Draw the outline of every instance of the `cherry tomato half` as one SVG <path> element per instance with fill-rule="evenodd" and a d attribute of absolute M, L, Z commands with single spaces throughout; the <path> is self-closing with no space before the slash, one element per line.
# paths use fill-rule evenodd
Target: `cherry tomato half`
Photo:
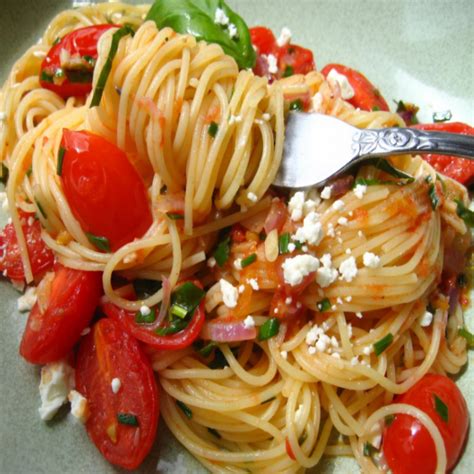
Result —
<path fill-rule="evenodd" d="M 67 34 L 52 47 L 43 61 L 40 70 L 40 83 L 42 87 L 50 90 L 65 98 L 72 96 L 80 97 L 90 93 L 92 86 L 92 77 L 96 59 L 98 55 L 97 48 L 98 41 L 104 32 L 117 26 L 109 24 L 104 24 L 80 28 Z"/>
<path fill-rule="evenodd" d="M 47 306 L 42 310 L 38 301 L 30 313 L 20 346 L 20 353 L 27 361 L 37 364 L 44 364 L 58 360 L 68 355 L 75 343 L 79 340 L 81 332 L 87 327 L 91 320 L 102 293 L 101 273 L 97 272 L 88 272 L 71 269 L 57 264 L 52 282 L 45 283 L 49 287 L 42 290 L 48 294 L 44 297 Z M 41 287 L 41 282 L 38 288 L 38 293 Z"/>
<path fill-rule="evenodd" d="M 261 26 L 258 26 L 250 28 L 251 43 L 255 46 L 259 55 L 266 54 L 264 55 L 273 54 L 276 52 L 278 48 L 275 37 L 272 31 L 268 28 Z"/>
<path fill-rule="evenodd" d="M 320 71 L 324 76 L 328 75 L 333 68 L 340 74 L 344 75 L 354 90 L 354 97 L 348 100 L 354 107 L 369 111 L 375 110 L 388 111 L 389 109 L 388 105 L 376 87 L 361 73 L 349 67 L 338 64 L 328 64 Z"/>
<path fill-rule="evenodd" d="M 396 403 L 404 403 L 412 405 L 424 411 L 433 421 L 439 429 L 445 444 L 447 459 L 447 470 L 452 469 L 460 455 L 466 438 L 469 421 L 469 415 L 465 399 L 458 388 L 452 380 L 445 376 L 432 374 L 427 374 L 404 394 L 396 398 Z M 387 463 L 394 474 L 434 474 L 437 461 L 434 443 L 428 431 L 418 420 L 408 415 L 395 415 L 394 421 L 385 429 L 383 441 L 383 450 Z M 436 407 L 435 395 L 447 406 L 447 422 L 442 418 Z"/>
<path fill-rule="evenodd" d="M 41 226 L 39 221 L 34 219 L 34 215 L 25 213 L 20 210 L 20 217 L 25 238 L 32 271 L 34 277 L 40 276 L 45 272 L 52 268 L 54 263 L 54 255 L 41 238 Z M 3 274 L 13 280 L 25 280 L 25 275 L 21 255 L 15 231 L 13 224 L 9 223 L 0 234 L 0 272 L 7 272 Z"/>
<path fill-rule="evenodd" d="M 76 386 L 78 391 L 87 398 L 89 406 L 89 415 L 86 425 L 87 432 L 98 449 L 109 462 L 127 469 L 136 469 L 149 452 L 155 439 L 159 413 L 159 402 L 157 386 L 151 364 L 136 340 L 122 329 L 119 323 L 105 317 L 97 322 L 90 333 L 82 340 L 77 357 L 76 372 Z M 120 379 L 120 386 L 116 394 L 112 389 L 111 383 L 114 378 Z"/>
<path fill-rule="evenodd" d="M 84 231 L 98 237 L 107 239 L 110 249 L 114 251 L 123 245 L 144 234 L 152 223 L 152 215 L 144 182 L 123 151 L 105 139 L 88 131 L 72 131 L 64 129 L 61 147 L 65 149 L 61 176 L 65 195 L 73 213 Z"/>
<path fill-rule="evenodd" d="M 474 161 L 467 159 L 448 155 L 428 154 L 423 154 L 422 157 L 424 159 L 439 172 L 466 185 L 474 181 Z M 474 135 L 474 128 L 466 124 L 459 122 L 449 122 L 445 123 L 418 124 L 413 127 L 422 130 L 455 133 L 463 135 Z"/>

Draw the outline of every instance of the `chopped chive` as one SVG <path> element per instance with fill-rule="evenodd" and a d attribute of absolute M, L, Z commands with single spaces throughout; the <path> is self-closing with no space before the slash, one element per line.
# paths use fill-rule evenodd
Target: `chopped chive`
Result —
<path fill-rule="evenodd" d="M 219 242 L 213 255 L 217 263 L 222 268 L 227 261 L 230 255 L 230 235 L 227 235 L 224 239 Z"/>
<path fill-rule="evenodd" d="M 288 233 L 284 233 L 279 236 L 279 254 L 281 255 L 289 253 L 288 244 L 289 246 L 290 240 L 290 234 Z"/>
<path fill-rule="evenodd" d="M 66 151 L 65 148 L 61 147 L 60 146 L 58 154 L 57 167 L 57 173 L 60 177 L 62 175 L 62 171 L 63 163 L 65 152 Z"/>
<path fill-rule="evenodd" d="M 209 433 L 216 437 L 216 438 L 221 439 L 222 437 L 218 431 L 213 428 L 208 427 L 207 429 Z"/>
<path fill-rule="evenodd" d="M 95 90 L 94 90 L 92 99 L 89 107 L 94 107 L 99 105 L 105 88 L 106 83 L 111 71 L 113 60 L 117 52 L 120 39 L 125 36 L 129 35 L 129 34 L 133 36 L 134 32 L 130 26 L 126 25 L 119 29 L 113 34 L 112 39 L 111 45 L 106 61 L 100 73 Z"/>
<path fill-rule="evenodd" d="M 380 107 L 378 106 L 373 106 L 372 109 L 372 111 L 380 111 Z"/>
<path fill-rule="evenodd" d="M 241 267 L 244 268 L 255 262 L 257 258 L 257 255 L 254 253 L 241 260 Z"/>
<path fill-rule="evenodd" d="M 180 220 L 184 219 L 184 215 L 179 213 L 175 213 L 167 212 L 167 216 L 172 220 Z"/>
<path fill-rule="evenodd" d="M 268 340 L 269 339 L 273 337 L 278 333 L 280 325 L 280 321 L 276 318 L 269 318 L 259 329 L 259 334 L 258 336 L 260 341 Z"/>
<path fill-rule="evenodd" d="M 9 170 L 7 166 L 2 162 L 1 165 L 1 173 L 0 182 L 6 185 L 8 180 L 9 174 Z"/>
<path fill-rule="evenodd" d="M 436 210 L 439 204 L 439 198 L 436 192 L 435 186 L 432 182 L 429 186 L 428 191 L 428 195 L 429 195 L 433 211 L 434 210 Z"/>
<path fill-rule="evenodd" d="M 287 65 L 284 71 L 282 76 L 285 77 L 289 77 L 293 75 L 294 73 L 294 68 L 292 66 L 288 65 Z"/>
<path fill-rule="evenodd" d="M 394 338 L 392 333 L 388 333 L 387 335 L 380 340 L 373 344 L 375 354 L 378 356 L 384 352 L 393 341 Z"/>
<path fill-rule="evenodd" d="M 385 424 L 388 428 L 392 424 L 395 418 L 395 416 L 393 415 L 389 415 L 385 416 Z"/>
<path fill-rule="evenodd" d="M 153 323 L 155 321 L 156 317 L 156 312 L 155 308 L 150 308 L 150 313 L 146 315 L 142 314 L 140 310 L 136 312 L 135 318 L 135 322 L 139 324 Z"/>
<path fill-rule="evenodd" d="M 212 121 L 209 126 L 208 130 L 208 134 L 212 137 L 215 138 L 216 135 L 218 131 L 218 125 L 216 122 Z"/>
<path fill-rule="evenodd" d="M 106 237 L 102 236 L 97 236 L 91 233 L 86 233 L 86 235 L 90 243 L 92 244 L 100 250 L 104 251 L 105 252 L 110 252 L 110 243 L 108 239 Z"/>
<path fill-rule="evenodd" d="M 178 306 L 187 311 L 185 315 L 192 314 L 201 302 L 204 297 L 206 292 L 191 282 L 186 282 L 181 285 L 175 289 L 171 297 L 171 307 Z"/>
<path fill-rule="evenodd" d="M 212 353 L 213 349 L 217 346 L 217 343 L 213 341 L 210 342 L 204 346 L 198 349 L 197 351 L 200 355 L 204 357 L 207 357 Z"/>
<path fill-rule="evenodd" d="M 462 201 L 457 199 L 455 201 L 457 205 L 456 212 L 459 217 L 461 217 L 468 227 L 474 227 L 474 211 L 472 211 L 464 205 Z"/>
<path fill-rule="evenodd" d="M 119 423 L 126 425 L 133 426 L 137 426 L 139 425 L 137 416 L 134 415 L 129 413 L 117 413 L 117 419 Z"/>
<path fill-rule="evenodd" d="M 299 111 L 303 110 L 303 104 L 301 100 L 302 99 L 296 99 L 296 100 L 291 102 L 289 108 L 290 110 L 295 111 Z"/>
<path fill-rule="evenodd" d="M 40 80 L 45 82 L 52 83 L 53 83 L 53 75 L 50 74 L 43 70 L 42 72 L 41 70 Z"/>
<path fill-rule="evenodd" d="M 464 338 L 465 338 L 469 347 L 470 348 L 474 348 L 474 334 L 472 334 L 469 330 L 464 327 L 460 327 L 458 331 L 458 334 Z"/>
<path fill-rule="evenodd" d="M 142 300 L 146 299 L 154 294 L 160 290 L 162 286 L 162 282 L 157 280 L 139 279 L 135 279 L 132 283 L 136 296 L 138 300 Z"/>
<path fill-rule="evenodd" d="M 364 444 L 363 451 L 363 455 L 367 457 L 369 457 L 373 455 L 373 454 L 377 452 L 377 450 L 371 443 L 367 442 L 365 443 Z"/>
<path fill-rule="evenodd" d="M 274 396 L 261 402 L 261 405 L 264 404 L 268 403 L 276 399 L 276 397 Z"/>
<path fill-rule="evenodd" d="M 448 407 L 447 406 L 436 394 L 433 394 L 434 398 L 436 412 L 437 412 L 444 422 L 448 423 L 449 419 Z"/>
<path fill-rule="evenodd" d="M 192 413 L 191 409 L 184 403 L 181 401 L 178 400 L 177 399 L 176 404 L 183 412 L 188 419 L 192 419 L 193 414 Z"/>
<path fill-rule="evenodd" d="M 328 298 L 324 298 L 324 299 L 317 303 L 317 308 L 319 312 L 324 312 L 330 309 L 331 308 L 331 304 L 329 299 Z"/>
<path fill-rule="evenodd" d="M 47 218 L 47 216 L 42 206 L 38 200 L 36 199 L 35 198 L 35 202 L 40 212 L 43 216 L 46 220 Z"/>
<path fill-rule="evenodd" d="M 171 314 L 178 317 L 179 318 L 184 319 L 188 313 L 188 312 L 187 308 L 185 308 L 177 304 L 173 304 L 170 309 Z"/>

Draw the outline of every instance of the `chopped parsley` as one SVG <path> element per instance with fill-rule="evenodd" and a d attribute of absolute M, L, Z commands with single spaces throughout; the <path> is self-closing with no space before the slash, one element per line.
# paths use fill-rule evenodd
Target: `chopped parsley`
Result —
<path fill-rule="evenodd" d="M 283 73 L 282 77 L 289 77 L 293 75 L 294 73 L 294 68 L 292 66 L 288 65 L 287 65 Z"/>
<path fill-rule="evenodd" d="M 255 262 L 257 258 L 257 255 L 254 253 L 250 255 L 241 260 L 241 267 L 244 268 Z"/>
<path fill-rule="evenodd" d="M 217 245 L 213 255 L 217 263 L 222 268 L 227 261 L 230 255 L 230 248 L 231 240 L 230 236 L 227 231 Z"/>

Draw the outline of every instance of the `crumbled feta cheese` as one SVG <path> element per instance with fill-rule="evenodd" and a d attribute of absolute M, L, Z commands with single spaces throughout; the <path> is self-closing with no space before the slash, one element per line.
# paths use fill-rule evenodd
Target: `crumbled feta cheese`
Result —
<path fill-rule="evenodd" d="M 311 111 L 315 113 L 320 112 L 322 107 L 323 102 L 323 98 L 322 93 L 318 92 L 312 97 L 311 102 Z"/>
<path fill-rule="evenodd" d="M 262 114 L 262 117 L 264 121 L 269 121 L 271 119 L 271 115 L 269 113 L 266 113 Z"/>
<path fill-rule="evenodd" d="M 327 76 L 327 80 L 330 82 L 336 82 L 339 87 L 341 92 L 341 96 L 344 100 L 348 100 L 354 97 L 355 93 L 346 76 L 337 72 L 335 69 L 331 69 L 331 70 Z"/>
<path fill-rule="evenodd" d="M 225 306 L 231 309 L 236 307 L 239 295 L 238 290 L 230 283 L 224 279 L 220 279 L 219 282 L 224 304 Z"/>
<path fill-rule="evenodd" d="M 250 315 L 249 315 L 245 318 L 244 323 L 244 327 L 248 329 L 254 327 L 255 327 L 255 322 L 254 318 Z"/>
<path fill-rule="evenodd" d="M 245 285 L 241 284 L 240 286 L 239 284 L 238 290 L 239 294 L 242 294 L 245 290 Z"/>
<path fill-rule="evenodd" d="M 356 276 L 358 272 L 355 259 L 354 257 L 349 257 L 340 264 L 339 268 L 339 272 L 341 275 L 342 279 L 346 281 L 347 282 L 351 282 Z"/>
<path fill-rule="evenodd" d="M 349 248 L 347 248 L 345 252 L 347 255 L 351 255 L 352 254 L 352 250 Z"/>
<path fill-rule="evenodd" d="M 301 283 L 305 277 L 319 268 L 319 260 L 311 255 L 298 255 L 294 257 L 286 259 L 282 266 L 284 273 L 284 277 L 285 283 L 295 286 Z"/>
<path fill-rule="evenodd" d="M 303 215 L 303 210 L 304 206 L 305 198 L 304 192 L 300 191 L 294 193 L 290 200 L 288 204 L 288 209 L 292 220 L 297 222 L 302 219 Z"/>
<path fill-rule="evenodd" d="M 277 57 L 272 54 L 269 54 L 267 57 L 268 68 L 268 72 L 272 74 L 276 74 L 278 71 Z"/>
<path fill-rule="evenodd" d="M 326 351 L 326 350 L 330 344 L 330 339 L 326 334 L 322 334 L 316 342 L 315 345 L 316 349 L 320 352 L 322 352 Z"/>
<path fill-rule="evenodd" d="M 324 267 L 318 269 L 316 273 L 316 282 L 321 288 L 325 288 L 329 286 L 337 279 L 338 275 L 337 270 L 331 267 L 324 266 Z"/>
<path fill-rule="evenodd" d="M 295 244 L 290 242 L 288 245 L 288 251 L 291 253 L 295 251 L 296 247 L 296 245 Z"/>
<path fill-rule="evenodd" d="M 259 289 L 259 285 L 257 280 L 253 278 L 249 279 L 248 278 L 247 282 L 251 287 L 254 291 L 258 291 Z"/>
<path fill-rule="evenodd" d="M 372 351 L 372 346 L 365 346 L 363 349 L 363 354 L 366 355 L 370 355 L 370 354 Z"/>
<path fill-rule="evenodd" d="M 305 341 L 307 345 L 314 345 L 314 344 L 324 332 L 323 329 L 316 325 L 315 325 L 311 327 L 311 329 L 307 332 L 306 336 Z"/>
<path fill-rule="evenodd" d="M 126 264 L 132 263 L 136 261 L 138 257 L 138 255 L 136 252 L 132 252 L 128 254 L 123 258 L 123 263 Z"/>
<path fill-rule="evenodd" d="M 359 359 L 358 356 L 354 356 L 351 360 L 350 362 L 352 366 L 354 366 L 358 364 L 359 363 Z"/>
<path fill-rule="evenodd" d="M 363 318 L 363 314 L 360 312 L 356 312 L 355 314 L 357 318 L 361 319 Z"/>
<path fill-rule="evenodd" d="M 343 209 L 345 205 L 343 201 L 339 199 L 333 202 L 335 203 L 332 204 L 332 208 L 337 211 L 339 211 Z"/>
<path fill-rule="evenodd" d="M 318 245 L 321 241 L 323 237 L 322 226 L 319 220 L 320 216 L 314 212 L 310 212 L 304 219 L 303 226 L 298 228 L 294 236 L 294 239 L 302 243 L 306 242 L 312 245 Z"/>
<path fill-rule="evenodd" d="M 343 301 L 341 297 L 337 297 L 336 301 L 338 305 L 339 303 L 339 305 L 343 304 Z"/>
<path fill-rule="evenodd" d="M 0 111 L 0 121 L 2 121 L 6 120 L 7 116 L 6 112 L 2 111 Z"/>
<path fill-rule="evenodd" d="M 236 260 L 235 258 L 233 265 L 236 270 L 242 270 L 242 266 L 241 264 L 242 260 L 241 258 L 237 258 Z"/>
<path fill-rule="evenodd" d="M 258 199 L 256 194 L 252 192 L 248 192 L 247 195 L 248 200 L 254 203 L 257 202 Z"/>
<path fill-rule="evenodd" d="M 221 25 L 226 25 L 229 23 L 229 19 L 223 9 L 219 8 L 217 8 L 215 14 L 214 23 Z"/>
<path fill-rule="evenodd" d="M 334 227 L 332 223 L 329 223 L 328 226 L 327 235 L 330 237 L 335 237 L 335 232 Z"/>
<path fill-rule="evenodd" d="M 213 268 L 216 266 L 216 262 L 217 263 L 215 258 L 213 257 L 212 257 L 207 260 L 207 265 L 209 268 Z"/>
<path fill-rule="evenodd" d="M 380 257 L 379 257 L 373 253 L 369 252 L 365 252 L 363 256 L 363 265 L 369 268 L 377 268 L 379 267 L 381 263 L 380 261 Z"/>
<path fill-rule="evenodd" d="M 238 123 L 242 122 L 242 116 L 238 115 L 231 115 L 229 118 L 229 125 L 233 125 L 234 123 Z"/>
<path fill-rule="evenodd" d="M 151 310 L 148 306 L 144 305 L 143 304 L 140 308 L 140 312 L 142 316 L 147 316 L 151 314 Z"/>
<path fill-rule="evenodd" d="M 231 23 L 228 26 L 228 33 L 231 39 L 236 38 L 238 35 L 238 30 L 235 24 Z"/>
<path fill-rule="evenodd" d="M 87 399 L 81 394 L 75 390 L 71 390 L 68 395 L 68 399 L 71 405 L 71 414 L 82 423 L 86 422 L 89 414 L 88 405 Z"/>
<path fill-rule="evenodd" d="M 425 312 L 419 319 L 419 323 L 421 327 L 426 327 L 430 326 L 433 320 L 433 315 L 431 312 L 427 311 L 425 311 Z"/>
<path fill-rule="evenodd" d="M 345 301 L 347 302 L 351 302 L 352 300 L 352 296 L 347 296 L 346 298 L 345 296 Z"/>
<path fill-rule="evenodd" d="M 8 198 L 6 192 L 0 192 L 0 196 L 1 206 L 3 211 L 7 212 L 9 211 L 9 207 Z"/>
<path fill-rule="evenodd" d="M 331 198 L 332 190 L 332 186 L 328 186 L 324 187 L 320 195 L 321 198 L 326 200 Z"/>
<path fill-rule="evenodd" d="M 360 229 L 357 234 L 359 237 L 363 237 L 364 235 L 362 231 Z"/>
<path fill-rule="evenodd" d="M 36 287 L 27 287 L 27 288 L 24 294 L 20 296 L 17 300 L 17 307 L 20 312 L 25 312 L 30 311 L 33 307 L 37 300 Z"/>
<path fill-rule="evenodd" d="M 309 346 L 308 348 L 308 352 L 310 355 L 314 355 L 317 351 L 316 347 L 312 346 Z"/>
<path fill-rule="evenodd" d="M 354 189 L 354 193 L 355 195 L 358 199 L 362 199 L 365 194 L 367 190 L 367 185 L 359 184 L 357 184 Z"/>
<path fill-rule="evenodd" d="M 288 353 L 287 352 L 287 351 L 281 351 L 280 354 L 283 359 L 287 360 Z"/>
<path fill-rule="evenodd" d="M 70 391 L 73 386 L 74 371 L 66 362 L 60 361 L 48 364 L 43 367 L 41 371 L 41 379 L 39 389 L 41 400 L 41 406 L 39 409 L 40 416 L 42 420 L 48 420 L 52 419 L 62 405 L 67 402 L 67 398 Z"/>
<path fill-rule="evenodd" d="M 292 34 L 289 28 L 285 27 L 283 27 L 279 36 L 277 40 L 277 46 L 282 47 L 288 44 L 291 40 Z"/>
<path fill-rule="evenodd" d="M 342 226 L 344 226 L 348 224 L 348 219 L 345 217 L 340 217 L 337 221 L 338 224 Z"/>
<path fill-rule="evenodd" d="M 312 212 L 315 212 L 317 207 L 319 203 L 315 200 L 311 199 L 309 199 L 305 201 L 303 207 L 303 211 L 305 216 Z"/>

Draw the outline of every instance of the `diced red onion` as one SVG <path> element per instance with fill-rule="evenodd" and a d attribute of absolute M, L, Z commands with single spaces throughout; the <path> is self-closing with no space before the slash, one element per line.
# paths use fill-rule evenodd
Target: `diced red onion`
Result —
<path fill-rule="evenodd" d="M 222 322 L 206 322 L 200 334 L 201 338 L 218 342 L 233 342 L 256 339 L 257 331 L 254 326 L 245 327 L 244 321 L 224 321 Z"/>

